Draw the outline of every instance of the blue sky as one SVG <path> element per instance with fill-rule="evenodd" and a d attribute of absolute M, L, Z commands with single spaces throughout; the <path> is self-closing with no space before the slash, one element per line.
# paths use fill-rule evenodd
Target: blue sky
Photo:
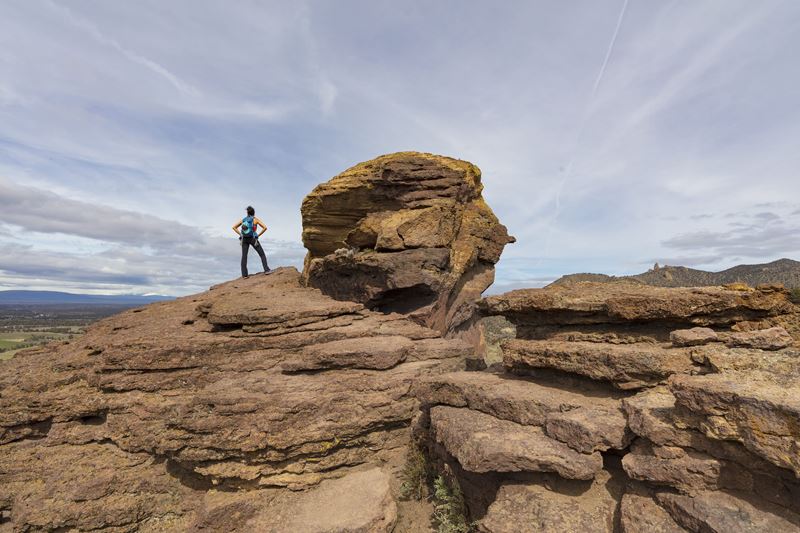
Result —
<path fill-rule="evenodd" d="M 238 242 L 229 227 L 250 203 L 270 227 L 266 248 L 272 265 L 302 264 L 300 201 L 314 186 L 358 162 L 389 152 L 414 149 L 467 159 L 483 169 L 486 199 L 519 242 L 506 248 L 493 290 L 540 285 L 567 272 L 637 273 L 657 262 L 715 269 L 800 255 L 800 32 L 800 1 L 595 0 L 559 2 L 240 1 L 11 0 L 0 3 L 0 289 L 54 289 L 78 292 L 187 294 L 238 275 Z"/>

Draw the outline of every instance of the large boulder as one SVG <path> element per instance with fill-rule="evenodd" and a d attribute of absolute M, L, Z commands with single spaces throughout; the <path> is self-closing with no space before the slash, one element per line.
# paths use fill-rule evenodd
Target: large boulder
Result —
<path fill-rule="evenodd" d="M 451 158 L 414 152 L 388 154 L 356 165 L 315 188 L 302 203 L 303 241 L 308 251 L 303 274 L 305 283 L 336 299 L 359 302 L 371 309 L 407 313 L 418 321 L 443 333 L 456 331 L 472 318 L 473 304 L 494 279 L 494 267 L 505 245 L 514 241 L 482 198 L 481 171 L 473 164 Z"/>

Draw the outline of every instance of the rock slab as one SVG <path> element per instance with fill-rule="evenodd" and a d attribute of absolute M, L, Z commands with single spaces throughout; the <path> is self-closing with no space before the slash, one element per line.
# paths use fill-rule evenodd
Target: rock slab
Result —
<path fill-rule="evenodd" d="M 552 489 L 542 484 L 507 483 L 501 486 L 494 501 L 485 516 L 478 523 L 478 531 L 485 533 L 559 533 L 566 532 L 611 533 L 615 532 L 614 517 L 618 505 L 615 494 L 616 488 L 609 475 L 604 472 L 598 478 L 586 486 L 563 486 L 570 484 L 556 483 Z M 581 497 L 574 497 L 575 492 L 581 493 Z"/>
<path fill-rule="evenodd" d="M 565 444 L 547 436 L 541 428 L 534 426 L 524 426 L 469 409 L 437 406 L 430 409 L 431 427 L 435 440 L 457 459 L 463 468 L 471 472 L 555 472 L 567 479 L 590 479 L 602 469 L 602 458 L 599 453 L 585 454 L 577 452 Z"/>

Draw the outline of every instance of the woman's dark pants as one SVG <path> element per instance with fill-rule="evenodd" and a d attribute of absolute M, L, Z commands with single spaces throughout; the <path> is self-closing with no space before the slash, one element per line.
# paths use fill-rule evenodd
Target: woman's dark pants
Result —
<path fill-rule="evenodd" d="M 256 250 L 261 260 L 263 268 L 265 272 L 269 271 L 267 260 L 265 253 L 257 238 L 255 239 L 251 237 L 243 237 L 241 241 L 242 252 L 241 267 L 242 276 L 248 276 L 247 264 L 247 260 L 249 248 L 251 245 Z"/>

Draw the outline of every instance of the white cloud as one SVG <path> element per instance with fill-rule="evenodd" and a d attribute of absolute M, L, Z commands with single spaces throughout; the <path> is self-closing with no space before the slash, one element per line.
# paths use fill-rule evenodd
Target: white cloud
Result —
<path fill-rule="evenodd" d="M 18 186 L 0 181 L 0 235 L 0 281 L 12 286 L 57 281 L 67 287 L 77 284 L 89 284 L 95 289 L 102 287 L 111 292 L 155 292 L 163 294 L 183 294 L 203 290 L 212 284 L 237 275 L 240 245 L 235 237 L 218 237 L 181 223 L 152 216 L 74 200 L 38 189 Z M 282 265 L 300 266 L 305 251 L 296 243 L 276 241 L 264 238 L 263 243 L 273 268 Z M 59 247 L 59 236 L 71 240 L 77 239 L 84 247 Z"/>
<path fill-rule="evenodd" d="M 171 247 L 186 239 L 193 240 L 200 238 L 201 234 L 197 229 L 178 222 L 130 211 L 73 200 L 42 189 L 21 186 L 0 179 L 0 222 L 17 226 L 30 233 L 60 233 L 105 241 L 138 246 Z"/>

